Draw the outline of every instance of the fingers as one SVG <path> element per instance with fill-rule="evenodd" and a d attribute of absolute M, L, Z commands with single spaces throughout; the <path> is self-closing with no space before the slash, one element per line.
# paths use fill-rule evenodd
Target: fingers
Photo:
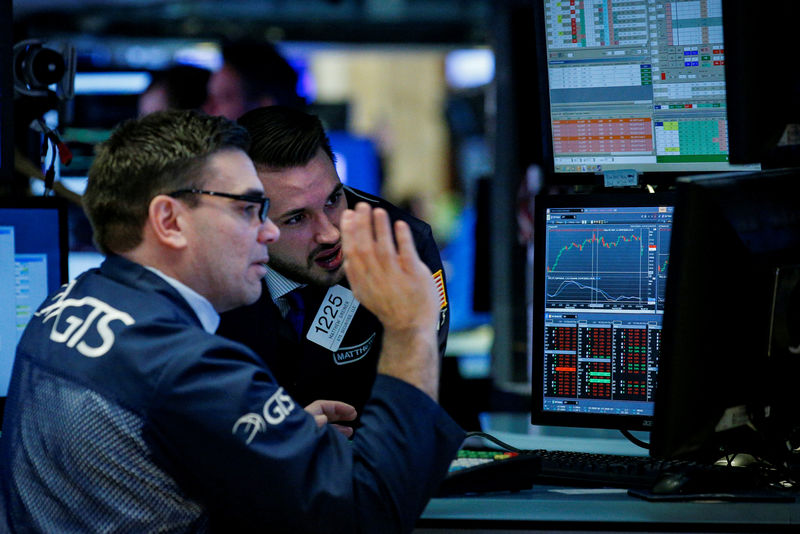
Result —
<path fill-rule="evenodd" d="M 356 247 L 360 252 L 364 261 L 378 261 L 382 263 L 393 261 L 400 251 L 400 240 L 407 259 L 401 260 L 405 262 L 418 258 L 409 226 L 403 221 L 396 221 L 394 234 L 392 230 L 392 224 L 388 213 L 382 208 L 372 208 L 367 204 L 362 202 L 357 204 L 353 210 L 347 210 L 342 217 L 341 224 L 343 239 L 343 252 L 345 259 L 349 257 L 355 259 Z M 395 243 L 395 237 L 399 239 L 396 247 Z"/>
<path fill-rule="evenodd" d="M 344 268 L 354 294 L 360 301 L 366 288 L 375 284 L 380 279 L 379 273 L 383 274 L 383 280 L 388 279 L 387 273 L 383 272 L 394 260 L 397 254 L 394 247 L 389 217 L 385 210 L 378 208 L 373 210 L 368 204 L 361 202 L 356 205 L 354 209 L 345 211 L 340 222 L 342 237 L 342 248 L 344 259 Z"/>
<path fill-rule="evenodd" d="M 360 244 L 376 242 L 381 246 L 393 243 L 389 217 L 386 211 L 381 208 L 372 208 L 366 203 L 360 202 L 352 209 L 348 209 L 343 213 L 340 224 L 343 237 L 343 247 L 352 249 Z"/>
<path fill-rule="evenodd" d="M 372 209 L 367 203 L 358 203 L 355 208 L 343 214 L 341 223 L 345 273 L 355 298 L 382 321 L 384 328 L 409 329 L 426 328 L 431 324 L 435 324 L 435 320 L 429 320 L 428 310 L 434 310 L 435 296 L 430 271 L 418 256 L 410 227 L 406 222 L 396 222 L 393 229 L 387 210 L 379 208 Z"/>
<path fill-rule="evenodd" d="M 343 402 L 337 401 L 323 401 L 323 413 L 328 417 L 328 422 L 345 421 L 351 421 L 355 419 L 357 415 L 357 411 L 353 406 Z"/>
<path fill-rule="evenodd" d="M 404 221 L 399 220 L 395 222 L 395 236 L 397 243 L 397 248 L 401 264 L 404 269 L 408 270 L 412 269 L 418 259 L 418 256 L 409 225 Z"/>
<path fill-rule="evenodd" d="M 318 415 L 314 415 L 314 417 L 316 424 L 318 428 L 321 427 L 327 423 L 327 417 L 324 415 L 320 414 Z"/>
<path fill-rule="evenodd" d="M 352 405 L 337 401 L 317 400 L 308 405 L 304 410 L 312 415 L 318 428 L 330 423 L 332 427 L 347 438 L 351 438 L 354 432 L 353 428 L 342 425 L 336 424 L 335 421 L 353 421 L 358 413 Z"/>
<path fill-rule="evenodd" d="M 350 427 L 345 426 L 336 424 L 331 425 L 338 431 L 345 436 L 345 437 L 350 438 L 352 437 L 354 433 L 354 429 Z"/>
<path fill-rule="evenodd" d="M 351 438 L 354 433 L 354 428 L 332 423 L 331 426 L 336 430 L 347 438 Z M 314 418 L 318 428 L 322 427 L 329 422 L 327 417 L 324 415 L 315 415 Z"/>
<path fill-rule="evenodd" d="M 344 402 L 327 400 L 317 400 L 305 407 L 305 411 L 313 415 L 318 427 L 328 423 L 332 423 L 338 421 L 351 421 L 356 418 L 357 412 L 354 407 Z"/>
<path fill-rule="evenodd" d="M 380 208 L 375 208 L 372 212 L 372 221 L 374 228 L 374 233 L 376 245 L 376 251 L 378 259 L 387 260 L 391 258 L 396 254 L 396 250 L 393 239 L 390 220 L 387 212 Z"/>
<path fill-rule="evenodd" d="M 344 252 L 346 257 L 347 250 L 354 250 L 359 243 L 367 243 L 373 240 L 372 226 L 370 221 L 371 213 L 370 207 L 365 203 L 361 202 L 356 205 L 354 209 L 348 209 L 343 213 L 340 224 L 341 228 Z"/>

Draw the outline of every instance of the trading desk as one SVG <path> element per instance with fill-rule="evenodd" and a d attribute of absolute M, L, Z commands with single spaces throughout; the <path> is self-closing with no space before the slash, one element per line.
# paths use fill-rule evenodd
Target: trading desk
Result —
<path fill-rule="evenodd" d="M 800 503 L 704 502 L 649 502 L 627 495 L 624 490 L 586 490 L 540 486 L 528 491 L 480 496 L 436 498 L 431 501 L 417 524 L 416 534 L 439 532 L 457 533 L 462 532 L 585 532 L 725 532 L 747 533 L 772 532 L 800 532 Z"/>
<path fill-rule="evenodd" d="M 715 532 L 759 533 L 764 532 L 800 532 L 800 498 L 793 502 L 650 502 L 628 495 L 626 490 L 544 486 L 534 486 L 532 490 L 458 497 L 436 498 L 431 500 L 417 525 L 416 534 L 439 532 L 457 533 L 497 532 L 508 533 L 535 532 L 540 533 L 565 531 L 574 533 L 587 532 Z M 518 426 L 514 432 L 486 430 L 497 437 L 517 447 L 533 449 L 539 448 L 625 454 L 647 454 L 643 449 L 638 448 L 614 431 L 573 431 L 558 429 L 553 433 L 528 425 L 524 418 L 511 424 Z M 508 427 L 510 421 L 505 421 L 502 426 Z"/>

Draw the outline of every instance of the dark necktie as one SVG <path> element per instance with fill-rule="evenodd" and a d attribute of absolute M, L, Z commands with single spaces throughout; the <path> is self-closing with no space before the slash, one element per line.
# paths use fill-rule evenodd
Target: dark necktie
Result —
<path fill-rule="evenodd" d="M 299 340 L 302 338 L 302 334 L 304 319 L 304 302 L 301 292 L 302 288 L 299 287 L 285 295 L 290 306 L 286 318 L 292 326 Z"/>

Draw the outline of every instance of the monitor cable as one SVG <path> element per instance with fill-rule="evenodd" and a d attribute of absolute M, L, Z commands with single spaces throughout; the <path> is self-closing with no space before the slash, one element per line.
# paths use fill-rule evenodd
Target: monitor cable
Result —
<path fill-rule="evenodd" d="M 636 437 L 628 430 L 624 429 L 620 429 L 620 431 L 624 437 L 625 437 L 634 444 L 649 451 L 650 447 L 648 442 L 643 441 Z"/>

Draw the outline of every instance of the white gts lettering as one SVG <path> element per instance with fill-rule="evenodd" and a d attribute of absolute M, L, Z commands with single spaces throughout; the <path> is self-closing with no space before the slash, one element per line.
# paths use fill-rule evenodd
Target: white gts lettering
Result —
<path fill-rule="evenodd" d="M 44 316 L 43 323 L 56 317 L 51 329 L 50 338 L 53 342 L 66 344 L 68 348 L 74 348 L 84 356 L 94 358 L 105 355 L 113 345 L 115 338 L 114 331 L 109 327 L 110 323 L 117 320 L 128 326 L 136 322 L 129 314 L 116 309 L 104 302 L 94 297 L 85 297 L 78 299 L 72 299 L 66 298 L 73 286 L 74 280 L 65 288 L 63 292 L 57 295 L 54 303 L 39 310 L 34 316 Z M 90 346 L 84 339 L 92 326 L 101 339 L 100 346 Z M 68 315 L 64 312 L 69 308 L 73 308 L 76 313 Z"/>

